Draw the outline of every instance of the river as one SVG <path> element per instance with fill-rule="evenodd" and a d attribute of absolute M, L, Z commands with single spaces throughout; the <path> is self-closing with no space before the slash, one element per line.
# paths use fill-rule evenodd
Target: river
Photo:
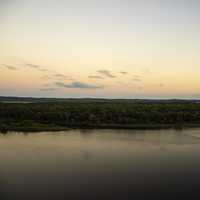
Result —
<path fill-rule="evenodd" d="M 32 199 L 42 200 L 47 199 L 70 199 L 148 199 L 152 198 L 163 199 L 181 199 L 185 198 L 190 199 L 194 195 L 200 197 L 200 129 L 173 130 L 74 130 L 59 132 L 23 133 L 10 132 L 7 134 L 0 134 L 0 200 L 25 199 L 29 200 Z"/>

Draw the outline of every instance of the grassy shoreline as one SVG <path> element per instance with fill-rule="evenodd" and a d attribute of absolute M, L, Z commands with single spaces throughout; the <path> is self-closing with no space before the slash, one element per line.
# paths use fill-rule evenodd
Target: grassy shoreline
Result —
<path fill-rule="evenodd" d="M 33 132 L 46 131 L 59 131 L 73 129 L 173 129 L 181 129 L 193 127 L 200 127 L 200 103 L 188 101 L 181 102 L 183 101 L 143 101 L 129 100 L 125 101 L 119 100 L 108 100 L 101 101 L 97 99 L 91 100 L 80 99 L 78 100 L 69 100 L 66 102 L 47 102 L 43 103 L 39 102 L 31 103 L 0 103 L 0 132 L 15 131 Z"/>
<path fill-rule="evenodd" d="M 0 133 L 6 133 L 10 131 L 23 132 L 33 132 L 52 131 L 67 131 L 73 129 L 118 129 L 140 130 L 144 130 L 169 129 L 176 129 L 178 130 L 190 128 L 200 128 L 200 124 L 153 124 L 149 125 L 147 124 L 127 125 L 121 125 L 117 124 L 109 125 L 104 124 L 104 125 L 76 126 L 64 127 L 66 126 L 59 126 L 39 124 L 33 124 L 35 125 L 27 126 L 17 126 L 15 125 L 3 126 L 3 128 L 0 124 Z"/>

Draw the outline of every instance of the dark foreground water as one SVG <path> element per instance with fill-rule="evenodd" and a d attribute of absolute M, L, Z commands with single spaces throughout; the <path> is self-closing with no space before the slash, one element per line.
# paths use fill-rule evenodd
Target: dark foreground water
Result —
<path fill-rule="evenodd" d="M 9 199 L 24 199 L 28 200 L 33 199 L 37 200 L 52 199 L 84 199 L 144 199 L 200 199 L 200 129 L 189 129 L 184 131 L 166 130 L 147 131 L 125 130 L 102 130 L 84 131 L 76 130 L 64 132 L 31 133 L 27 134 L 19 133 L 10 133 L 6 135 L 0 135 L 0 200 Z"/>

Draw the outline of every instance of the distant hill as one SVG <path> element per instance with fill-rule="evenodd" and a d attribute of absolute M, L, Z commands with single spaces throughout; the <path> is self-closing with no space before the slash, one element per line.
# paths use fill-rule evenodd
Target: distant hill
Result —
<path fill-rule="evenodd" d="M 52 102 L 64 102 L 69 103 L 67 102 L 74 103 L 80 103 L 99 102 L 117 102 L 136 103 L 200 103 L 200 100 L 194 99 L 195 100 L 187 99 L 114 99 L 96 98 L 43 98 L 25 97 L 6 96 L 0 96 L 0 102 L 13 103 L 33 103 Z"/>

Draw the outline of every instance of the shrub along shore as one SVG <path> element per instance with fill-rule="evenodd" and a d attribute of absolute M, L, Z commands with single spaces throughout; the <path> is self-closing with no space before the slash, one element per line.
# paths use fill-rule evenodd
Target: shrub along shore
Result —
<path fill-rule="evenodd" d="M 179 129 L 187 127 L 200 127 L 200 104 L 195 102 L 187 101 L 175 101 L 170 102 L 166 101 L 162 102 L 163 101 L 136 101 L 132 100 L 126 101 L 115 100 L 103 101 L 97 101 L 93 100 L 91 101 L 79 100 L 77 101 L 69 100 L 66 102 L 35 102 L 23 103 L 17 102 L 12 103 L 4 102 L 0 103 L 0 132 L 15 131 L 22 131 L 26 132 L 39 131 L 54 131 L 67 130 L 72 128 L 95 129 L 147 129 L 175 128 Z"/>

